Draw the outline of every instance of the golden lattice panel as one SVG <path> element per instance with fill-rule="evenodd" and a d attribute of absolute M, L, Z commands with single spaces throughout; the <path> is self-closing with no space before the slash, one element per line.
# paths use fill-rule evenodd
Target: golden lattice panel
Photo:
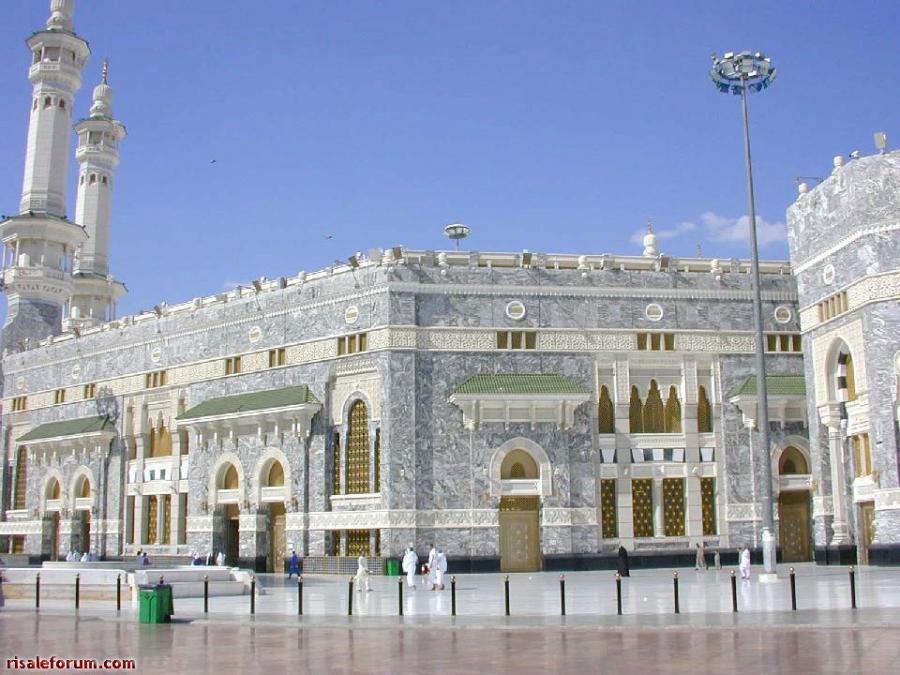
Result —
<path fill-rule="evenodd" d="M 634 533 L 634 537 L 654 537 L 653 518 L 652 479 L 637 479 L 632 481 L 632 505 L 633 511 Z"/>
<path fill-rule="evenodd" d="M 614 538 L 618 537 L 616 496 L 616 479 L 603 479 L 601 482 L 601 500 L 602 534 L 602 538 Z"/>
<path fill-rule="evenodd" d="M 351 408 L 349 418 L 348 442 L 347 449 L 347 494 L 360 494 L 369 492 L 369 447 L 368 414 L 366 405 L 361 401 L 356 401 Z"/>
<path fill-rule="evenodd" d="M 685 532 L 684 483 L 684 479 L 680 478 L 663 479 L 663 495 L 664 529 L 666 536 L 684 536 Z"/>
<path fill-rule="evenodd" d="M 715 478 L 708 477 L 706 478 L 701 478 L 701 493 L 702 515 L 703 534 L 706 536 L 716 534 L 715 487 Z"/>

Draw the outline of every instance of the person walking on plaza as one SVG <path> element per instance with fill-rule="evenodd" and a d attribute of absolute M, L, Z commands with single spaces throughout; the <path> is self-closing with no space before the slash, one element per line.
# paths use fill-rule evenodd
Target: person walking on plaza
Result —
<path fill-rule="evenodd" d="M 699 570 L 701 569 L 706 570 L 708 566 L 705 559 L 705 549 L 702 543 L 696 543 L 696 549 L 695 570 Z"/>
<path fill-rule="evenodd" d="M 432 589 L 438 588 L 436 590 L 444 590 L 443 578 L 447 570 L 447 561 L 445 553 L 439 549 L 438 550 L 435 563 L 435 570 L 434 574 L 435 584 Z"/>
<path fill-rule="evenodd" d="M 426 565 L 427 571 L 427 575 L 425 580 L 427 584 L 430 584 L 431 590 L 435 590 L 437 566 L 437 557 L 438 553 L 433 542 L 429 549 L 428 560 Z"/>
<path fill-rule="evenodd" d="M 751 562 L 749 549 L 745 546 L 741 546 L 739 554 L 739 567 L 741 578 L 745 580 L 750 580 L 750 574 Z"/>
<path fill-rule="evenodd" d="M 225 557 L 224 552 L 220 551 L 219 551 L 216 557 L 216 566 L 222 567 L 225 566 Z"/>
<path fill-rule="evenodd" d="M 407 576 L 407 583 L 409 588 L 414 590 L 416 586 L 415 578 L 415 574 L 417 570 L 418 561 L 418 557 L 413 548 L 413 544 L 411 542 L 408 546 L 403 558 L 401 567 L 403 571 Z"/>
<path fill-rule="evenodd" d="M 618 550 L 618 566 L 617 570 L 619 575 L 622 577 L 626 577 L 630 576 L 629 564 L 627 551 L 624 546 L 620 546 Z"/>
<path fill-rule="evenodd" d="M 290 580 L 292 576 L 296 574 L 299 578 L 299 559 L 297 555 L 296 551 L 293 551 L 291 557 L 289 561 L 288 574 L 288 579 Z"/>
<path fill-rule="evenodd" d="M 364 585 L 366 592 L 370 592 L 369 579 L 370 574 L 366 556 L 360 555 L 358 559 L 358 567 L 355 580 L 357 592 L 361 592 Z"/>
<path fill-rule="evenodd" d="M 716 570 L 720 570 L 722 568 L 721 563 L 721 559 L 720 552 L 717 548 L 714 553 L 714 565 Z"/>

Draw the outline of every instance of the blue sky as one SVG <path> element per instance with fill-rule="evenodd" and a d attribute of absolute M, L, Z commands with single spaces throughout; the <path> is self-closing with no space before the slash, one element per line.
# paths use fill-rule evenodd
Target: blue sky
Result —
<path fill-rule="evenodd" d="M 181 0 L 76 0 L 75 27 L 94 50 L 76 106 L 77 117 L 86 115 L 103 56 L 110 56 L 115 113 L 129 128 L 116 183 L 111 268 L 131 288 L 120 314 L 220 291 L 240 282 L 316 269 L 375 246 L 446 247 L 442 226 L 458 220 L 473 227 L 470 249 L 638 254 L 634 236 L 651 217 L 667 254 L 693 255 L 699 242 L 707 256 L 748 255 L 740 219 L 746 212 L 739 99 L 717 93 L 708 78 L 710 52 L 750 48 L 771 54 L 780 72 L 774 87 L 750 100 L 759 215 L 763 220 L 764 257 L 787 257 L 783 236 L 784 211 L 796 194 L 795 176 L 826 176 L 834 154 L 873 151 L 872 132 L 882 130 L 900 144 L 897 29 L 900 7 L 897 2 L 773 2 L 427 1 Z M 0 212 L 15 213 L 20 193 L 30 94 L 24 38 L 47 20 L 47 0 L 4 0 L 0 28 L 0 157 Z M 74 213 L 74 167 L 70 172 L 69 213 Z"/>

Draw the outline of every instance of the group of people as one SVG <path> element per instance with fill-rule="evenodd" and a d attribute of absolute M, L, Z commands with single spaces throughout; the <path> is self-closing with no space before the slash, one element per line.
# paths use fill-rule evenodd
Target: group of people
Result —
<path fill-rule="evenodd" d="M 444 590 L 443 578 L 447 570 L 447 559 L 445 554 L 432 543 L 429 548 L 429 553 L 427 563 L 421 566 L 421 571 L 424 585 L 430 585 L 430 590 Z M 410 589 L 416 589 L 415 575 L 418 568 L 418 557 L 412 543 L 410 543 L 403 557 L 401 567 L 407 578 L 407 584 Z"/>
<path fill-rule="evenodd" d="M 696 549 L 695 570 L 703 569 L 704 570 L 708 569 L 708 564 L 706 560 L 706 551 L 702 542 L 696 544 Z M 713 559 L 714 568 L 718 570 L 722 568 L 720 552 L 717 548 L 714 552 L 714 561 Z"/>
<path fill-rule="evenodd" d="M 205 559 L 198 554 L 195 550 L 192 554 L 192 560 L 191 564 L 195 566 L 211 566 L 213 565 L 221 567 L 225 566 L 226 559 L 224 553 L 221 551 L 214 556 L 210 551 L 206 554 Z M 138 555 L 140 556 L 140 551 Z"/>
<path fill-rule="evenodd" d="M 65 559 L 66 562 L 97 562 L 99 559 L 96 553 L 91 551 L 86 551 L 81 554 L 76 550 L 70 550 Z"/>
<path fill-rule="evenodd" d="M 742 545 L 739 549 L 738 559 L 741 578 L 749 581 L 751 564 L 750 552 L 747 547 Z M 630 569 L 627 551 L 624 546 L 620 546 L 618 550 L 618 561 L 617 570 L 620 577 L 626 577 L 630 576 Z M 702 543 L 696 543 L 695 570 L 708 569 L 708 564 L 706 560 L 706 552 Z M 722 568 L 720 552 L 717 548 L 714 552 L 714 568 L 718 570 Z"/>

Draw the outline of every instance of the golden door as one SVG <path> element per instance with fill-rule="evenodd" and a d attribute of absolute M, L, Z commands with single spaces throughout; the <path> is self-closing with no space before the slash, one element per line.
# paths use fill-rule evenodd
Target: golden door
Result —
<path fill-rule="evenodd" d="M 283 512 L 279 514 L 274 514 L 270 516 L 272 518 L 270 534 L 271 538 L 271 555 L 268 563 L 269 571 L 281 574 L 284 570 L 284 564 L 286 552 L 286 538 L 285 531 L 286 517 Z"/>
<path fill-rule="evenodd" d="M 859 504 L 859 525 L 861 529 L 860 546 L 858 553 L 858 559 L 861 564 L 868 564 L 869 561 L 868 550 L 874 539 L 875 535 L 875 525 L 874 502 L 868 502 Z"/>
<path fill-rule="evenodd" d="M 782 558 L 784 562 L 798 562 L 811 560 L 811 534 L 809 496 L 809 491 L 783 493 L 779 495 L 779 519 L 780 541 L 782 552 Z"/>
<path fill-rule="evenodd" d="M 536 497 L 502 497 L 500 508 L 500 538 L 501 572 L 518 572 L 539 571 L 541 567 L 540 555 L 538 502 Z"/>
<path fill-rule="evenodd" d="M 146 544 L 157 544 L 158 514 L 158 498 L 155 494 L 148 497 L 147 504 L 147 531 Z"/>

